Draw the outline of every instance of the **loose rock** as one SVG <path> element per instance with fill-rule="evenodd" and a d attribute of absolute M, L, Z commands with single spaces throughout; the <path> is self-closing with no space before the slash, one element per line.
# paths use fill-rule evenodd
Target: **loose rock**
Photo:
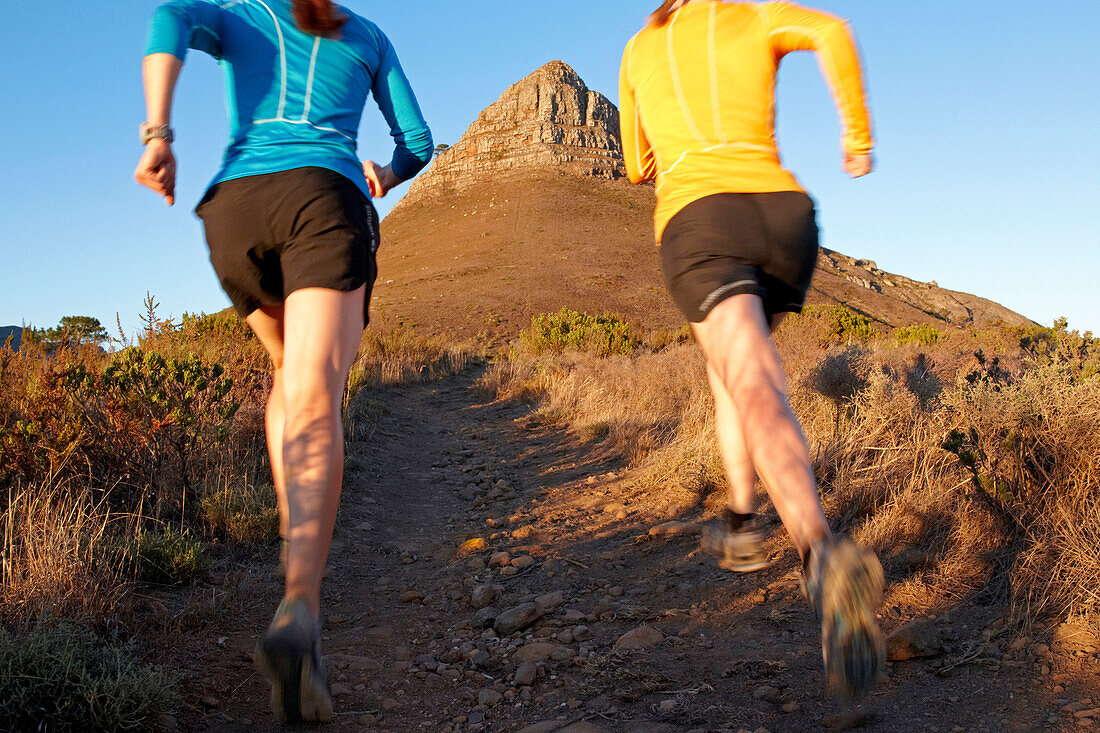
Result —
<path fill-rule="evenodd" d="M 528 686 L 533 685 L 537 677 L 537 666 L 535 662 L 531 661 L 527 661 L 519 665 L 515 674 L 515 682 L 516 686 Z"/>
<path fill-rule="evenodd" d="M 933 657 L 943 652 L 943 643 L 938 629 L 930 619 L 924 618 L 917 618 L 891 633 L 886 639 L 887 659 L 891 661 L 902 661 L 912 659 Z"/>
<path fill-rule="evenodd" d="M 648 534 L 655 537 L 664 536 L 673 536 L 699 533 L 699 528 L 695 523 L 678 521 L 669 521 L 650 528 Z"/>
<path fill-rule="evenodd" d="M 662 632 L 655 628 L 647 626 L 641 626 L 630 631 L 622 635 L 615 643 L 613 647 L 614 650 L 633 649 L 640 649 L 655 645 L 663 641 L 665 637 Z"/>
<path fill-rule="evenodd" d="M 475 609 L 482 609 L 490 605 L 496 597 L 497 593 L 496 587 L 488 582 L 475 587 L 470 596 L 470 606 Z"/>
<path fill-rule="evenodd" d="M 498 634 L 507 635 L 526 628 L 532 624 L 543 615 L 534 603 L 525 603 L 507 610 L 497 616 L 493 625 Z"/>

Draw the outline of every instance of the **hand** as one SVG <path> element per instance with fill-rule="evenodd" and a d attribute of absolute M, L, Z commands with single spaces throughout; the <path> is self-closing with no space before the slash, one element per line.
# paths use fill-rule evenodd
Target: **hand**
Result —
<path fill-rule="evenodd" d="M 176 162 L 170 144 L 164 140 L 158 138 L 150 141 L 147 145 L 134 174 L 135 180 L 140 184 L 163 196 L 170 207 L 174 204 L 174 193 L 176 173 Z"/>
<path fill-rule="evenodd" d="M 402 182 L 393 172 L 390 166 L 380 167 L 375 162 L 368 160 L 363 162 L 363 170 L 369 186 L 371 196 L 375 198 L 382 198 L 394 187 Z"/>
<path fill-rule="evenodd" d="M 846 172 L 853 178 L 858 178 L 866 175 L 873 171 L 874 163 L 873 158 L 871 154 L 859 155 L 846 154 L 844 165 Z"/>

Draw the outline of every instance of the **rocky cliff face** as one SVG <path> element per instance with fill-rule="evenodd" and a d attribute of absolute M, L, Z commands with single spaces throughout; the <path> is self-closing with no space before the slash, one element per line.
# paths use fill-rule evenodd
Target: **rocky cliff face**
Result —
<path fill-rule="evenodd" d="M 418 178 L 410 188 L 409 198 L 442 189 L 461 190 L 474 178 L 507 176 L 510 172 L 544 168 L 580 175 L 609 179 L 625 178 L 617 108 L 602 94 L 589 89 L 573 69 L 561 61 L 552 61 L 507 89 L 497 101 L 482 112 L 457 143 L 436 158 L 427 172 Z"/>
<path fill-rule="evenodd" d="M 434 161 L 384 222 L 380 266 L 385 275 L 376 292 L 376 304 L 434 332 L 469 335 L 481 332 L 512 333 L 529 323 L 532 316 L 565 306 L 591 312 L 613 311 L 653 327 L 678 327 L 681 321 L 665 291 L 652 238 L 653 187 L 630 185 L 625 179 L 618 110 L 607 98 L 587 88 L 573 68 L 554 60 L 507 89 L 499 100 L 484 110 L 457 143 Z M 1004 323 L 1027 326 L 1028 319 L 986 299 L 882 271 L 875 263 L 823 248 L 808 300 L 812 304 L 841 304 L 887 327 L 929 322 L 939 327 Z"/>

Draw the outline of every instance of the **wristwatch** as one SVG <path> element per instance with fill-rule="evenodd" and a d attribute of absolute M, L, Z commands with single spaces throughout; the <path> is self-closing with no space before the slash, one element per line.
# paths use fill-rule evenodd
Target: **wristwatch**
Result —
<path fill-rule="evenodd" d="M 141 124 L 139 129 L 141 145 L 145 145 L 153 139 L 162 139 L 171 144 L 174 140 L 174 132 L 168 125 L 154 126 L 146 122 Z"/>

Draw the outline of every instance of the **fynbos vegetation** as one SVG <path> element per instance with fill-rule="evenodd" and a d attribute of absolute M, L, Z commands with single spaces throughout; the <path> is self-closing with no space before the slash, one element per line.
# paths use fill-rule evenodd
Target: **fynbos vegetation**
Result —
<path fill-rule="evenodd" d="M 148 298 L 142 337 L 134 345 L 122 334 L 112 342 L 122 348 L 107 352 L 108 337 L 95 319 L 67 318 L 56 328 L 34 331 L 18 353 L 0 348 L 0 718 L 18 727 L 64 730 L 148 729 L 177 703 L 171 676 L 144 661 L 156 639 L 169 635 L 136 599 L 173 587 L 182 588 L 209 575 L 226 551 L 210 552 L 214 542 L 247 558 L 249 548 L 278 540 L 278 516 L 263 435 L 263 404 L 268 386 L 268 359 L 257 340 L 235 314 L 184 315 L 178 323 L 158 317 L 154 299 Z M 349 392 L 449 374 L 464 367 L 472 354 L 421 340 L 409 333 L 381 334 L 366 334 Z"/>
<path fill-rule="evenodd" d="M 885 334 L 864 317 L 829 305 L 787 319 L 776 337 L 791 376 L 792 403 L 804 425 L 827 512 L 834 526 L 881 553 L 891 582 L 889 601 L 940 612 L 968 595 L 981 594 L 1008 605 L 1020 622 L 1100 610 L 1093 588 L 1100 573 L 1100 469 L 1096 468 L 1100 451 L 1100 340 L 1068 330 L 1062 321 L 1052 328 L 938 329 L 920 325 Z M 610 358 L 596 348 L 560 356 L 518 349 L 489 369 L 482 384 L 501 398 L 529 400 L 545 419 L 561 422 L 597 445 L 624 457 L 652 482 L 655 500 L 672 492 L 709 491 L 715 503 L 724 484 L 711 419 L 712 404 L 698 348 L 688 344 L 655 349 L 639 347 Z M 524 339 L 545 331 L 546 316 L 537 319 Z"/>

